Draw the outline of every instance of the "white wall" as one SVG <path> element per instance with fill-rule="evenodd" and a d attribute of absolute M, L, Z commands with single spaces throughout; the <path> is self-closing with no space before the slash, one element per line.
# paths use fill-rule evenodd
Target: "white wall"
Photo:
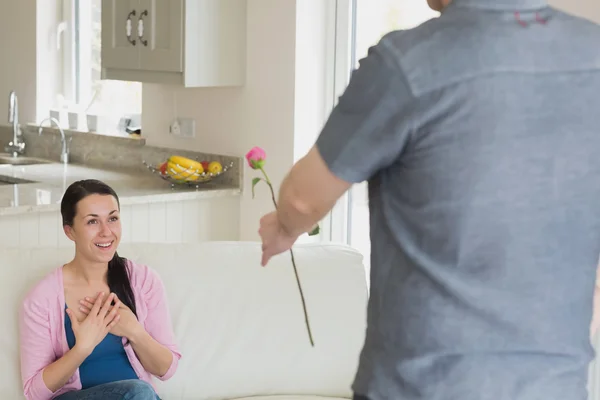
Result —
<path fill-rule="evenodd" d="M 173 86 L 143 85 L 142 125 L 148 144 L 192 149 L 222 154 L 243 155 L 253 146 L 262 146 L 268 154 L 267 170 L 273 182 L 279 182 L 292 163 L 293 155 L 294 120 L 295 6 L 295 0 L 250 0 L 248 6 L 247 63 L 247 81 L 245 87 L 229 89 L 183 89 Z M 273 209 L 265 187 L 258 190 L 258 199 L 252 200 L 247 189 L 241 201 L 241 211 L 240 236 L 243 240 L 255 238 L 260 215 Z M 167 134 L 169 123 L 176 115 L 195 118 L 198 136 L 193 140 L 177 140 Z M 247 184 L 251 177 L 245 174 Z M 246 169 L 246 174 L 255 173 Z"/>
<path fill-rule="evenodd" d="M 0 123 L 8 123 L 8 99 L 10 90 L 15 90 L 19 98 L 19 108 L 21 119 L 31 121 L 35 120 L 36 105 L 36 0 L 20 0 L 16 1 L 2 0 L 0 4 L 0 52 L 2 56 L 2 62 L 0 62 Z"/>
<path fill-rule="evenodd" d="M 2 61 L 0 65 L 0 124 L 8 124 L 8 99 L 10 90 L 15 90 L 19 100 L 19 114 L 20 122 L 30 122 L 39 121 L 36 117 L 44 117 L 48 115 L 48 110 L 57 95 L 62 88 L 62 77 L 58 72 L 62 62 L 57 47 L 57 25 L 60 19 L 62 7 L 60 1 L 52 0 L 39 1 L 33 0 L 20 0 L 16 1 L 1 1 L 0 6 L 0 51 L 2 55 Z"/>
<path fill-rule="evenodd" d="M 334 23 L 335 19 L 335 1 L 327 0 L 297 0 L 296 19 L 296 52 L 295 75 L 294 142 L 294 161 L 298 160 L 308 152 L 314 143 L 328 115 L 326 108 L 330 101 L 333 91 L 333 83 L 335 39 Z"/>
<path fill-rule="evenodd" d="M 34 104 L 36 108 L 35 121 L 38 122 L 49 115 L 49 109 L 56 106 L 56 94 L 63 92 L 62 61 L 62 50 L 58 48 L 58 40 L 63 48 L 67 42 L 64 34 L 58 38 L 58 33 L 57 28 L 62 19 L 62 1 L 53 1 L 43 0 L 37 2 L 37 23 L 35 26 L 35 32 L 37 40 L 36 59 L 36 99 Z M 30 122 L 35 120 L 29 118 L 24 120 Z M 30 107 L 30 102 L 26 105 Z"/>
<path fill-rule="evenodd" d="M 600 23 L 600 1 L 596 0 L 550 0 L 549 2 L 552 6 L 556 7 L 565 11 L 581 17 L 587 18 L 595 22 Z"/>
<path fill-rule="evenodd" d="M 208 89 L 185 89 L 172 86 L 143 84 L 143 130 L 149 144 L 241 156 L 254 146 L 261 146 L 266 150 L 268 158 L 266 168 L 276 187 L 297 158 L 305 154 L 313 143 L 324 121 L 327 42 L 324 37 L 328 18 L 333 17 L 326 11 L 333 0 L 249 0 L 248 7 L 247 61 L 247 82 L 244 88 Z M 241 215 L 240 234 L 241 240 L 256 240 L 260 216 L 274 209 L 266 186 L 257 187 L 257 199 L 251 199 L 250 181 L 257 173 L 245 167 L 245 190 L 241 200 Z M 194 139 L 177 139 L 168 134 L 169 123 L 175 116 L 190 117 L 196 119 L 197 135 Z"/>

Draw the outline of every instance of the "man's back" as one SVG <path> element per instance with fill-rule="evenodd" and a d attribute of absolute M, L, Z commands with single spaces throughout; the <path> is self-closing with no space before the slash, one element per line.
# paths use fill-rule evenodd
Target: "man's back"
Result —
<path fill-rule="evenodd" d="M 540 0 L 456 0 L 439 18 L 410 31 L 389 33 L 375 49 L 390 69 L 395 68 L 412 99 L 399 101 L 400 114 L 386 121 L 384 129 L 398 129 L 395 143 L 403 141 L 398 156 L 369 176 L 372 238 L 372 268 L 368 331 L 354 390 L 374 400 L 586 400 L 587 368 L 593 356 L 589 335 L 596 267 L 600 248 L 600 27 L 549 8 L 530 11 Z M 333 150 L 335 112 L 318 145 L 332 172 L 358 182 L 362 174 L 353 175 L 348 148 L 363 139 L 351 136 L 344 150 Z M 357 82 L 342 99 L 339 113 L 361 108 L 349 98 L 360 86 Z M 391 159 L 388 153 L 369 156 Z"/>

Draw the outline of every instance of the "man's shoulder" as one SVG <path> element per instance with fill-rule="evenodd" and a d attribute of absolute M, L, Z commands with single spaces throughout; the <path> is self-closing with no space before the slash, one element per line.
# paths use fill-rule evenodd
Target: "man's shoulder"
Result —
<path fill-rule="evenodd" d="M 432 87 L 443 86 L 452 78 L 452 72 L 459 63 L 464 63 L 467 69 L 471 65 L 464 59 L 469 59 L 469 54 L 472 50 L 469 43 L 472 37 L 481 37 L 481 32 L 485 32 L 485 27 L 477 18 L 473 18 L 466 15 L 452 15 L 430 19 L 411 29 L 391 31 L 383 36 L 376 47 L 384 56 L 405 78 L 412 91 L 417 95 L 428 90 Z M 464 71 L 465 67 L 458 68 Z"/>
<path fill-rule="evenodd" d="M 490 17 L 478 12 L 458 12 L 457 10 L 425 22 L 411 29 L 393 31 L 385 35 L 377 45 L 379 50 L 402 72 L 412 91 L 417 96 L 479 77 L 492 77 L 497 74 L 514 73 L 571 73 L 579 71 L 600 70 L 600 49 L 596 45 L 600 39 L 600 25 L 549 7 L 545 17 L 546 25 L 534 20 L 526 29 L 511 15 Z"/>

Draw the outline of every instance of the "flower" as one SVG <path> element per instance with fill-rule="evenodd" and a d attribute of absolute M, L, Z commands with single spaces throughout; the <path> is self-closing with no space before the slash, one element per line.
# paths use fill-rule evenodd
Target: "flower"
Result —
<path fill-rule="evenodd" d="M 254 199 L 255 193 L 255 187 L 259 182 L 264 181 L 269 187 L 273 204 L 276 210 L 278 207 L 275 194 L 272 183 L 269 178 L 264 168 L 266 157 L 266 152 L 260 147 L 253 147 L 246 155 L 246 159 L 250 167 L 255 170 L 260 170 L 263 176 L 264 177 L 256 177 L 252 179 L 252 196 Z M 302 303 L 307 331 L 311 345 L 314 346 L 314 344 L 303 291 L 299 278 L 298 272 L 292 248 L 290 250 L 291 260 L 294 271 Z M 309 233 L 309 236 L 317 235 L 320 231 L 318 223 L 315 228 Z"/>
<path fill-rule="evenodd" d="M 263 168 L 265 163 L 266 155 L 265 150 L 260 147 L 255 146 L 246 155 L 246 159 L 250 167 L 255 170 Z"/>

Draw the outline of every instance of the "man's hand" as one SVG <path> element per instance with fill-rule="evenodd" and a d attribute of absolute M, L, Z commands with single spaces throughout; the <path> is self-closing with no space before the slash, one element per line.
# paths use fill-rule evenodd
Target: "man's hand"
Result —
<path fill-rule="evenodd" d="M 273 212 L 264 216 L 260 221 L 260 227 L 259 232 L 262 242 L 262 252 L 263 250 L 261 265 L 265 267 L 272 257 L 290 249 L 299 237 L 297 236 L 292 236 L 286 233 L 279 220 L 277 212 Z"/>

